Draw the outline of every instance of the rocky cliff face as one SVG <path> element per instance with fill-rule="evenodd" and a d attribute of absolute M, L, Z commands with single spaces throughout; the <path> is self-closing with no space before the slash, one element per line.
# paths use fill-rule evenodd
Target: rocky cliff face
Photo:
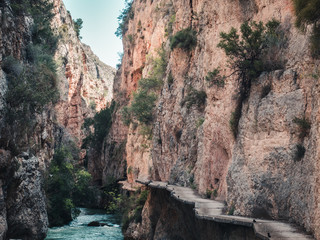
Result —
<path fill-rule="evenodd" d="M 0 2 L 0 63 L 2 67 L 0 71 L 0 239 L 44 239 L 48 228 L 48 221 L 45 196 L 43 188 L 44 174 L 53 156 L 54 149 L 71 140 L 76 142 L 80 145 L 83 138 L 81 127 L 85 117 L 90 117 L 96 112 L 107 106 L 112 99 L 113 79 L 115 73 L 114 69 L 104 64 L 94 55 L 89 47 L 81 43 L 74 30 L 71 16 L 65 8 L 62 1 L 54 0 L 54 19 L 52 23 L 53 31 L 61 36 L 59 40 L 55 57 L 58 69 L 58 86 L 60 98 L 55 106 L 51 103 L 46 105 L 41 111 L 34 114 L 30 120 L 31 125 L 21 128 L 23 122 L 16 119 L 9 121 L 7 93 L 10 79 L 8 73 L 4 71 L 3 63 L 11 56 L 19 61 L 13 70 L 19 72 L 22 65 L 32 67 L 28 48 L 34 44 L 33 33 L 33 24 L 34 20 L 28 13 L 28 9 L 21 9 L 20 2 L 6 0 Z M 29 98 L 23 101 L 28 102 Z"/>
<path fill-rule="evenodd" d="M 100 61 L 96 55 L 91 51 L 90 47 L 80 42 L 73 27 L 73 21 L 71 16 L 67 11 L 61 0 L 54 1 L 55 7 L 55 17 L 52 24 L 61 37 L 56 54 L 56 58 L 59 68 L 59 72 L 60 84 L 59 88 L 61 96 L 60 100 L 55 109 L 57 114 L 57 119 L 60 124 L 67 128 L 71 135 L 77 138 L 80 144 L 83 137 L 81 127 L 86 117 L 92 117 L 94 113 L 103 109 L 110 103 L 113 97 L 113 81 L 116 70 Z"/>
<path fill-rule="evenodd" d="M 318 62 L 312 59 L 308 51 L 308 37 L 296 29 L 294 25 L 295 19 L 292 1 L 255 0 L 245 1 L 211 1 L 207 0 L 177 1 L 166 0 L 158 1 L 134 1 L 132 8 L 134 17 L 128 21 L 128 29 L 123 37 L 124 47 L 124 55 L 122 63 L 122 73 L 115 91 L 131 99 L 141 77 L 147 78 L 152 70 L 152 62 L 149 57 L 157 57 L 157 49 L 163 46 L 168 56 L 168 60 L 162 89 L 158 96 L 152 127 L 153 135 L 152 140 L 147 140 L 141 133 L 141 126 L 130 125 L 129 129 L 117 121 L 112 131 L 123 136 L 127 133 L 126 153 L 128 181 L 133 184 L 136 178 L 147 178 L 196 187 L 201 194 L 209 190 L 217 190 L 219 200 L 227 200 L 228 206 L 235 207 L 235 214 L 280 219 L 287 219 L 303 226 L 319 239 L 320 233 L 318 172 L 319 164 L 319 149 Z M 235 110 L 237 103 L 236 96 L 238 84 L 234 76 L 228 77 L 223 88 L 216 86 L 209 86 L 205 79 L 208 73 L 219 66 L 225 76 L 230 74 L 226 54 L 216 46 L 220 40 L 219 32 L 228 31 L 233 27 L 238 29 L 244 21 L 261 21 L 265 23 L 273 18 L 281 22 L 281 27 L 286 34 L 287 44 L 280 52 L 286 64 L 279 70 L 264 73 L 254 82 L 248 99 L 244 102 L 238 129 L 238 135 L 235 139 L 229 127 L 230 116 Z M 169 37 L 177 32 L 191 26 L 197 33 L 197 46 L 190 52 L 179 49 L 170 50 Z M 190 88 L 205 92 L 207 96 L 204 106 L 192 105 L 189 109 L 184 103 Z M 294 121 L 295 118 L 310 120 L 311 128 L 304 138 L 299 137 L 301 129 Z M 303 145 L 306 151 L 302 159 L 296 159 L 297 145 Z M 265 93 L 265 86 L 270 89 Z"/>
<path fill-rule="evenodd" d="M 6 101 L 5 97 L 7 89 L 7 76 L 1 68 L 0 73 L 1 98 L 0 99 L 1 122 L 0 167 L 0 180 L 1 184 L 0 196 L 1 202 L 0 213 L 1 217 L 0 226 L 0 239 L 12 238 L 41 239 L 45 237 L 48 225 L 44 193 L 41 185 L 42 181 L 40 170 L 40 164 L 43 170 L 45 165 L 52 155 L 52 148 L 48 147 L 51 142 L 48 140 L 53 134 L 51 130 L 52 126 L 52 119 L 50 116 L 50 111 L 37 116 L 37 120 L 33 134 L 27 136 L 19 132 L 9 135 L 7 129 L 9 129 L 6 113 Z M 0 19 L 1 23 L 0 32 L 0 59 L 1 64 L 5 58 L 11 55 L 18 59 L 24 60 L 25 55 L 25 49 L 31 39 L 31 18 L 23 16 L 15 17 L 9 1 L 4 1 L 0 6 Z M 7 149 L 13 149 L 15 145 L 19 145 L 20 153 L 13 153 Z M 28 152 L 36 153 L 37 157 L 33 156 L 31 157 Z M 27 146 L 25 142 L 33 142 L 32 145 Z"/>

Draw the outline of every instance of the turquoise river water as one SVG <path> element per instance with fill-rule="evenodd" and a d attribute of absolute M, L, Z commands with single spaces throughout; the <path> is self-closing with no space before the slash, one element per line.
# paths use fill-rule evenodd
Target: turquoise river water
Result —
<path fill-rule="evenodd" d="M 92 209 L 80 208 L 81 212 L 79 216 L 68 225 L 60 227 L 50 228 L 46 240 L 77 240 L 81 239 L 88 240 L 123 240 L 123 236 L 119 224 L 119 220 L 114 216 L 105 214 L 105 211 L 101 210 Z M 110 226 L 96 227 L 88 227 L 87 224 L 93 221 L 97 221 L 102 223 L 106 223 Z"/>

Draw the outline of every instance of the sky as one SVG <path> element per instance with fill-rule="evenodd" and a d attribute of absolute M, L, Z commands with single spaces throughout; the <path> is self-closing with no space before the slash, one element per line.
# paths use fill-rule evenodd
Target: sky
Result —
<path fill-rule="evenodd" d="M 83 27 L 80 32 L 80 36 L 82 37 L 82 42 L 90 46 L 94 53 L 99 57 L 101 61 L 115 68 L 118 62 L 120 62 L 118 53 L 122 53 L 123 52 L 121 39 L 115 36 L 115 32 L 118 26 L 117 18 L 120 14 L 120 12 L 124 7 L 125 0 L 63 0 L 66 7 L 71 13 L 73 19 L 81 18 L 83 21 Z"/>

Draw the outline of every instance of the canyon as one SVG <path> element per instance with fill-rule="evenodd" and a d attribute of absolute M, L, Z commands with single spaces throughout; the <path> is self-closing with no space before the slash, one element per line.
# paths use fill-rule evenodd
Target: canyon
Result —
<path fill-rule="evenodd" d="M 139 80 L 152 77 L 155 59 L 161 58 L 161 51 L 165 52 L 166 63 L 161 90 L 156 93 L 158 97 L 155 104 L 153 120 L 150 125 L 152 138 L 144 133 L 146 126 L 135 120 L 128 126 L 121 124 L 121 113 L 115 114 L 115 123 L 110 131 L 109 139 L 117 138 L 126 142 L 125 155 L 128 168 L 126 188 L 137 187 L 136 179 L 149 179 L 194 188 L 203 196 L 209 191 L 217 193 L 216 199 L 226 202 L 228 208 L 234 208 L 235 215 L 272 219 L 279 219 L 297 223 L 319 239 L 319 163 L 319 120 L 319 106 L 318 61 L 312 58 L 309 51 L 309 36 L 295 27 L 295 15 L 292 1 L 257 0 L 243 1 L 210 1 L 204 0 L 182 1 L 172 1 L 168 0 L 156 1 L 133 1 L 131 10 L 133 18 L 128 18 L 123 37 L 124 53 L 119 81 L 115 87 L 115 100 L 128 106 L 135 101 L 134 93 L 139 91 Z M 261 74 L 252 84 L 248 99 L 243 102 L 236 139 L 230 128 L 230 119 L 237 106 L 238 81 L 235 75 L 226 78 L 224 87 L 210 86 L 206 80 L 207 74 L 219 68 L 226 77 L 232 73 L 227 56 L 217 45 L 221 41 L 220 32 L 227 32 L 233 27 L 237 29 L 246 21 L 267 22 L 273 19 L 278 20 L 287 42 L 283 47 L 273 52 L 273 57 L 281 57 L 283 62 L 281 67 Z M 197 43 L 194 49 L 187 51 L 181 48 L 171 49 L 169 40 L 179 31 L 190 27 L 196 32 Z M 191 89 L 206 92 L 206 101 L 202 106 L 185 104 Z M 310 120 L 310 131 L 301 141 L 299 126 L 294 122 L 297 118 Z M 303 145 L 306 150 L 302 159 L 296 160 L 295 156 L 298 146 Z M 149 198 L 142 213 L 147 215 L 153 203 Z M 169 225 L 168 229 L 159 226 L 159 231 L 170 233 Z M 135 233 L 134 239 L 139 239 L 144 233 Z M 110 164 L 111 158 L 106 155 L 106 164 Z M 262 94 L 265 88 L 269 88 L 268 93 Z"/>
<path fill-rule="evenodd" d="M 6 94 L 8 90 L 9 75 L 4 67 L 0 70 L 0 198 L 0 239 L 18 238 L 27 239 L 44 239 L 48 226 L 46 199 L 42 181 L 57 148 L 71 142 L 80 148 L 86 136 L 82 126 L 86 118 L 92 118 L 101 110 L 111 106 L 112 99 L 116 106 L 112 114 L 112 124 L 99 149 L 80 149 L 80 163 L 87 161 L 87 166 L 95 184 L 103 187 L 120 180 L 125 190 L 131 192 L 144 187 L 141 182 L 155 181 L 193 189 L 197 194 L 218 201 L 225 206 L 225 211 L 237 216 L 277 220 L 293 223 L 301 227 L 316 239 L 320 239 L 319 140 L 319 60 L 312 57 L 309 49 L 311 26 L 305 33 L 295 26 L 296 17 L 292 0 L 228 0 L 224 1 L 196 0 L 136 0 L 129 2 L 120 27 L 123 45 L 123 55 L 121 66 L 116 70 L 102 63 L 87 46 L 81 43 L 74 28 L 74 22 L 61 0 L 52 0 L 54 14 L 51 26 L 54 33 L 60 36 L 54 55 L 57 66 L 57 86 L 59 97 L 56 102 L 48 103 L 41 112 L 36 112 L 30 132 L 19 132 L 19 122 L 8 122 Z M 149 188 L 149 194 L 141 214 L 141 222 L 131 221 L 124 231 L 126 239 L 195 239 L 200 230 L 202 240 L 214 235 L 231 239 L 240 234 L 246 239 L 256 239 L 252 229 L 222 225 L 193 218 L 193 207 L 173 198 L 163 189 Z M 228 32 L 233 27 L 239 31 L 244 22 L 253 21 L 266 23 L 274 19 L 280 23 L 278 28 L 281 38 L 267 56 L 264 63 L 272 65 L 272 69 L 262 72 L 251 84 L 247 98 L 241 102 L 240 114 L 235 133 L 233 124 L 239 102 L 240 84 L 230 65 L 230 59 L 218 45 L 221 40 L 220 32 Z M 29 64 L 26 51 L 32 40 L 32 17 L 27 14 L 17 14 L 13 9 L 15 1 L 5 0 L 0 6 L 0 61 L 2 65 L 10 55 L 24 64 Z M 196 40 L 192 48 L 173 47 L 172 43 L 179 32 L 185 29 L 193 30 Z M 154 100 L 151 110 L 141 117 L 142 111 L 134 112 L 140 92 Z M 209 83 L 208 78 L 218 69 L 223 76 L 223 85 Z M 301 122 L 308 126 L 303 128 Z"/>
<path fill-rule="evenodd" d="M 101 62 L 94 54 L 89 47 L 81 43 L 74 28 L 74 24 L 71 15 L 67 11 L 62 1 L 56 0 L 53 3 L 53 19 L 51 24 L 53 33 L 60 36 L 55 52 L 54 57 L 57 64 L 57 85 L 59 96 L 56 102 L 47 104 L 43 110 L 35 113 L 31 119 L 31 127 L 23 124 L 28 122 L 28 117 L 22 121 L 18 119 L 10 123 L 8 112 L 9 105 L 7 98 L 9 90 L 10 73 L 0 70 L 0 151 L 0 203 L 0 239 L 44 239 L 48 229 L 47 202 L 44 190 L 44 178 L 52 160 L 55 150 L 61 146 L 72 143 L 80 147 L 85 136 L 81 127 L 86 117 L 93 117 L 95 113 L 107 107 L 113 98 L 113 80 L 117 70 Z M 34 19 L 27 9 L 19 10 L 19 3 L 22 7 L 24 2 L 9 1 L 1 1 L 0 8 L 0 61 L 3 66 L 10 55 L 17 60 L 16 66 L 31 66 L 29 52 L 35 44 L 33 24 Z M 85 151 L 82 150 L 80 158 L 84 159 Z"/>

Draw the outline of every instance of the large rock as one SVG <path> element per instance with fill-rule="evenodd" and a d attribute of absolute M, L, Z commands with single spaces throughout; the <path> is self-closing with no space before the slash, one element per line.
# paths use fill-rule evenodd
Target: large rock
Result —
<path fill-rule="evenodd" d="M 39 170 L 39 161 L 37 157 L 33 157 L 29 158 L 25 157 L 16 159 L 18 168 L 8 186 L 7 195 L 7 204 L 6 202 L 7 212 L 8 232 L 7 234 L 9 238 L 32 240 L 44 239 L 46 235 L 48 227 L 48 222 L 44 192 L 42 187 L 43 183 L 42 175 Z"/>

